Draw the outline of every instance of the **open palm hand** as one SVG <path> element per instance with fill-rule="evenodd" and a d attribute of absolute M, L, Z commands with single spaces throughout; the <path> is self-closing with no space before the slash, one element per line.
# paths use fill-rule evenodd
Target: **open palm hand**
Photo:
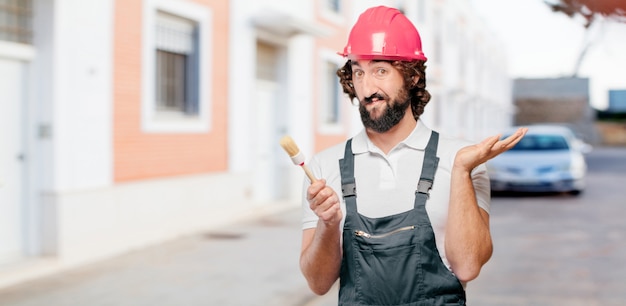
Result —
<path fill-rule="evenodd" d="M 528 129 L 526 128 L 519 128 L 515 133 L 504 139 L 500 140 L 500 135 L 492 136 L 485 139 L 481 142 L 477 144 L 468 146 L 461 149 L 457 153 L 454 164 L 454 167 L 459 167 L 467 171 L 470 171 L 479 165 L 514 147 L 524 136 Z"/>

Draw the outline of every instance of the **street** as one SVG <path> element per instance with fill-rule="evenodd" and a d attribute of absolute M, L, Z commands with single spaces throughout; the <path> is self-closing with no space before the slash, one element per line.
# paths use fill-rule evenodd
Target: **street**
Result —
<path fill-rule="evenodd" d="M 325 306 L 336 305 L 336 290 L 323 297 L 316 297 L 309 292 L 298 268 L 300 234 L 299 209 L 290 209 L 281 213 L 239 223 L 225 228 L 178 239 L 168 243 L 136 251 L 104 261 L 0 290 L 0 305 L 22 306 L 175 305 L 250 305 Z M 626 305 L 626 242 L 626 188 L 623 181 L 626 170 L 626 148 L 596 148 L 588 155 L 589 171 L 587 189 L 580 195 L 545 194 L 521 196 L 501 195 L 493 198 L 491 210 L 491 225 L 495 249 L 492 257 L 477 280 L 468 283 L 468 304 L 485 306 L 496 305 Z"/>
<path fill-rule="evenodd" d="M 626 150 L 622 148 L 597 148 L 587 156 L 589 167 L 586 191 L 578 197 L 567 195 L 539 195 L 523 197 L 497 197 L 492 200 L 491 225 L 495 248 L 493 256 L 477 280 L 468 284 L 468 299 L 475 305 L 626 305 L 626 267 L 623 262 L 626 257 L 626 223 L 623 219 L 626 214 L 626 189 L 624 183 L 626 172 Z"/>
<path fill-rule="evenodd" d="M 303 305 L 313 298 L 299 272 L 298 263 L 300 236 L 300 212 L 295 208 L 282 213 L 234 224 L 228 227 L 194 235 L 133 252 L 107 260 L 5 289 L 0 291 L 0 305 L 5 306 L 191 306 L 218 305 L 222 306 Z"/>

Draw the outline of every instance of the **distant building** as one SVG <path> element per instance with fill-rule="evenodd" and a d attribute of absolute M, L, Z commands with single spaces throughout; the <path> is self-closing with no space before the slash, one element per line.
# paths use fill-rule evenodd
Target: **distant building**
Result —
<path fill-rule="evenodd" d="M 617 112 L 622 113 L 626 112 L 626 90 L 609 90 L 609 105 L 607 111 L 610 112 Z"/>
<path fill-rule="evenodd" d="M 596 124 L 597 127 L 602 136 L 602 143 L 611 146 L 626 146 L 626 90 L 608 90 L 608 107 L 604 110 L 598 111 L 597 116 L 598 120 Z"/>
<path fill-rule="evenodd" d="M 513 87 L 513 94 L 514 104 L 517 110 L 514 121 L 516 125 L 545 124 L 556 124 L 568 126 L 581 137 L 593 143 L 596 137 L 593 124 L 595 116 L 594 111 L 590 105 L 589 90 L 589 78 L 562 78 L 515 79 Z"/>

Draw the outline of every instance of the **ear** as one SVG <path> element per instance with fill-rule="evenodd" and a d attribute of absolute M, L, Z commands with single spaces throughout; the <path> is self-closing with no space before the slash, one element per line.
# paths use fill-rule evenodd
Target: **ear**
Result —
<path fill-rule="evenodd" d="M 420 76 L 413 76 L 412 80 L 412 84 L 410 85 L 414 86 L 418 83 L 420 78 L 418 77 Z"/>

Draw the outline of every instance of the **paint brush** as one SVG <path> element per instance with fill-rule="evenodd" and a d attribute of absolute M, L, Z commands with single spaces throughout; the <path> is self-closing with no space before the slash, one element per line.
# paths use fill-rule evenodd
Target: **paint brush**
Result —
<path fill-rule="evenodd" d="M 285 136 L 280 139 L 280 144 L 289 156 L 294 164 L 300 166 L 304 171 L 307 176 L 311 182 L 315 182 L 317 180 L 305 164 L 305 159 L 304 155 L 300 152 L 299 148 L 290 136 Z"/>

